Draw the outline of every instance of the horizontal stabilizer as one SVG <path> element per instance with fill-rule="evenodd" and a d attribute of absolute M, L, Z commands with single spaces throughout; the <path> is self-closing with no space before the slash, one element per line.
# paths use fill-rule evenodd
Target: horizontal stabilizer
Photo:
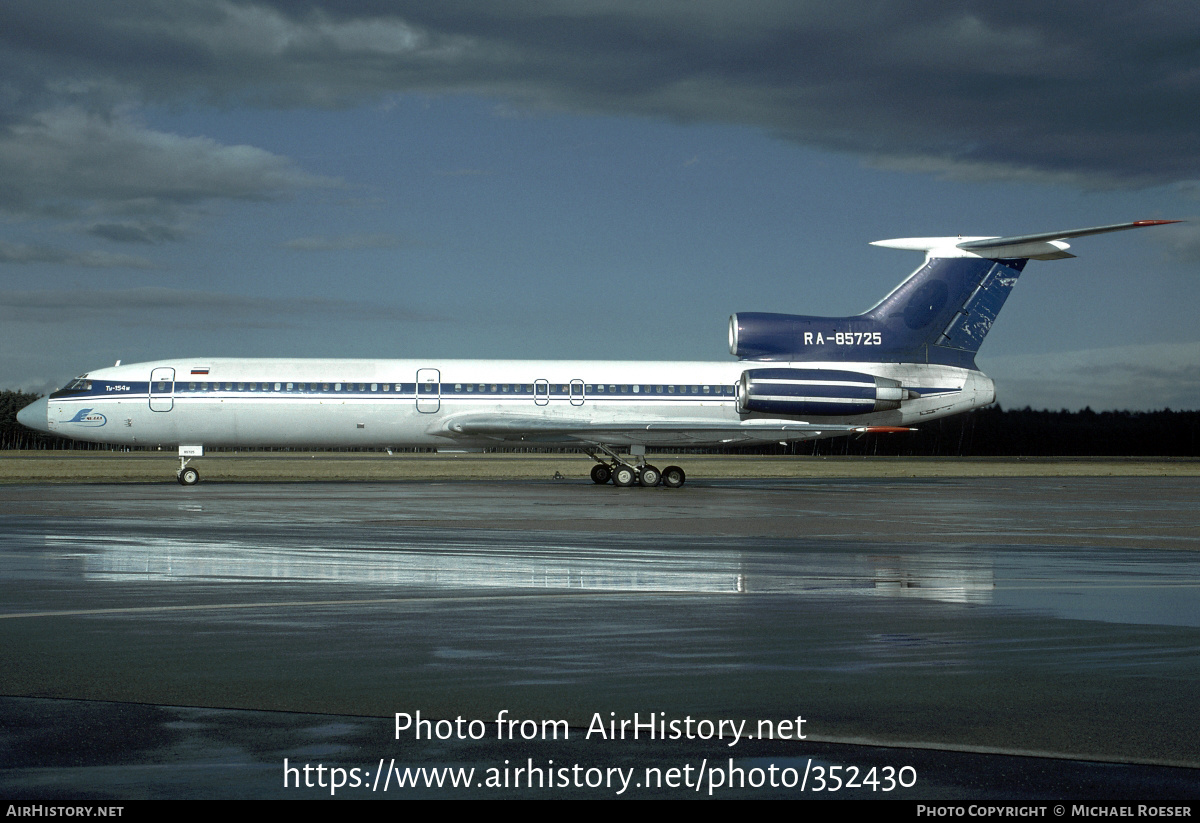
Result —
<path fill-rule="evenodd" d="M 929 257 L 978 257 L 990 259 L 1028 259 L 1049 260 L 1070 258 L 1075 256 L 1065 251 L 1070 247 L 1066 239 L 1143 227 L 1181 222 L 1174 220 L 1143 220 L 1126 223 L 1095 227 L 1008 237 L 946 237 L 902 238 L 890 240 L 874 241 L 872 245 L 889 248 L 925 251 Z"/>

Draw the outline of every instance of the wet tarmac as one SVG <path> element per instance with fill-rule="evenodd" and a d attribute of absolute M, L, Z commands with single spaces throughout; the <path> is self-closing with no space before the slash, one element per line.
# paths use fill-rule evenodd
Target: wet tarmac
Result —
<path fill-rule="evenodd" d="M 925 798 L 1193 798 L 1200 791 L 1200 503 L 1195 478 L 976 478 L 690 482 L 683 490 L 598 488 L 582 483 L 203 484 L 187 490 L 176 485 L 0 486 L 0 788 L 6 798 L 327 797 L 315 769 L 341 769 L 347 782 L 337 796 L 469 796 L 813 795 L 818 780 L 856 776 L 837 796 Z M 380 789 L 409 768 L 476 768 L 469 787 Z M 396 712 L 433 721 L 424 740 L 394 728 Z M 898 783 L 885 794 L 877 781 L 889 767 Z M 552 785 L 528 787 L 536 773 Z"/>

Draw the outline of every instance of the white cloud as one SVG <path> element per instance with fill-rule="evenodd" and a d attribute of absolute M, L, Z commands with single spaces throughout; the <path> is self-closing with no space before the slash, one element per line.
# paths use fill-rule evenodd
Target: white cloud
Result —
<path fill-rule="evenodd" d="M 1200 342 L 1139 345 L 1046 354 L 978 358 L 979 366 L 996 382 L 998 401 L 1004 408 L 1066 409 L 1073 410 L 1089 407 L 1095 410 L 1153 410 L 1167 408 L 1178 410 L 1200 409 Z"/>
<path fill-rule="evenodd" d="M 77 109 L 61 108 L 40 113 L 0 133 L 0 178 L 6 182 L 0 189 L 0 208 L 22 216 L 76 209 L 119 214 L 141 213 L 151 209 L 171 209 L 212 200 L 261 200 L 279 196 L 304 187 L 334 183 L 298 170 L 290 160 L 248 145 L 227 146 L 205 137 L 186 137 L 153 130 L 128 117 L 103 117 Z"/>

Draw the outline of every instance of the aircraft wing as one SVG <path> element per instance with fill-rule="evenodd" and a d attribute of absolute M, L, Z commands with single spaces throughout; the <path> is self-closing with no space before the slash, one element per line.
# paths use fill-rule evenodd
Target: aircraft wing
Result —
<path fill-rule="evenodd" d="M 811 439 L 824 436 L 858 433 L 908 431 L 908 428 L 838 424 L 818 424 L 786 420 L 755 420 L 729 423 L 709 420 L 681 420 L 633 423 L 562 418 L 517 417 L 507 414 L 469 414 L 448 418 L 436 433 L 451 438 L 486 438 L 507 442 L 546 443 L 577 442 L 582 444 L 625 445 L 672 445 L 731 444 Z"/>

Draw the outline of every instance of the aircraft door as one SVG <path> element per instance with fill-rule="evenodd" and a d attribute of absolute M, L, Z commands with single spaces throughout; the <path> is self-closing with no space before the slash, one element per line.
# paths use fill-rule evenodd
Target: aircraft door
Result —
<path fill-rule="evenodd" d="M 174 369 L 161 367 L 153 369 L 150 376 L 149 391 L 149 406 L 151 411 L 160 412 L 170 412 L 173 408 Z"/>
<path fill-rule="evenodd" d="M 582 380 L 571 380 L 570 387 L 570 404 L 578 406 L 583 405 L 584 401 L 584 384 Z"/>
<path fill-rule="evenodd" d="M 534 384 L 534 397 L 536 405 L 548 405 L 550 398 L 550 386 L 548 381 L 544 379 L 537 379 Z"/>
<path fill-rule="evenodd" d="M 425 413 L 433 413 L 440 410 L 440 370 L 431 368 L 417 370 L 416 381 L 416 407 L 418 412 Z"/>

